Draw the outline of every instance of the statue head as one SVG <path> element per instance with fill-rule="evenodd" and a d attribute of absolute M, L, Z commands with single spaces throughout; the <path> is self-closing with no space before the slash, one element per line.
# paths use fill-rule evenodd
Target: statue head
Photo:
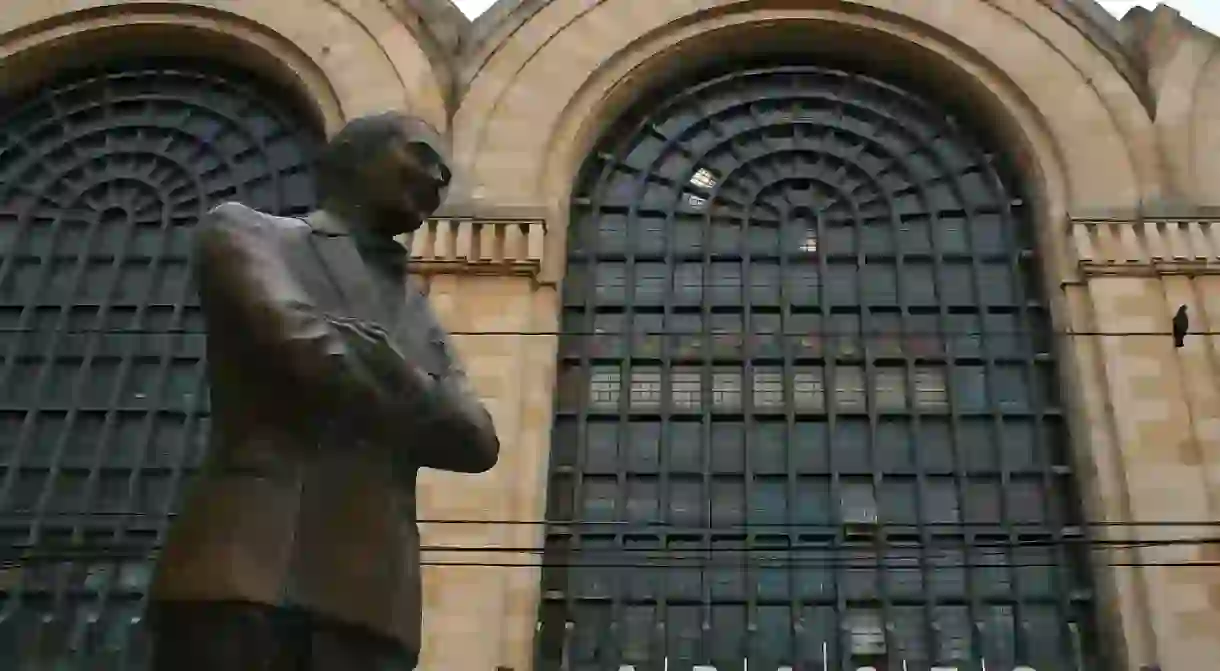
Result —
<path fill-rule="evenodd" d="M 450 168 L 445 161 L 441 136 L 422 119 L 395 112 L 390 112 L 353 119 L 334 136 L 323 149 L 317 163 L 317 186 L 324 208 L 337 210 L 350 216 L 355 224 L 373 228 L 378 233 L 391 236 L 416 230 L 443 202 L 451 177 Z"/>

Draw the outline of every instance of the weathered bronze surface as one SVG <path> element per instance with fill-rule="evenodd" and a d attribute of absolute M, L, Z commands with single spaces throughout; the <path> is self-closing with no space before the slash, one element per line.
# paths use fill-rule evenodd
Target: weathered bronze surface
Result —
<path fill-rule="evenodd" d="M 414 667 L 420 642 L 420 552 L 415 510 L 416 474 L 421 466 L 468 473 L 486 472 L 498 462 L 499 444 L 489 415 L 479 402 L 422 292 L 405 278 L 406 251 L 391 236 L 416 229 L 441 203 L 450 178 L 438 135 L 420 120 L 393 114 L 355 119 L 333 138 L 318 162 L 321 209 L 304 219 L 278 218 L 230 202 L 213 209 L 200 224 L 197 240 L 197 280 L 207 326 L 213 425 L 208 461 L 169 536 L 153 584 L 154 668 L 215 668 L 234 663 L 279 667 L 267 655 L 312 669 L 364 668 L 371 640 L 393 643 L 403 653 L 392 669 Z M 247 649 L 223 654 L 200 649 L 206 636 L 184 636 L 197 615 L 196 631 L 213 630 L 251 639 Z M 334 625 L 368 634 L 344 638 L 347 650 L 320 656 L 316 630 Z M 274 620 L 275 626 L 231 626 L 240 619 Z"/>

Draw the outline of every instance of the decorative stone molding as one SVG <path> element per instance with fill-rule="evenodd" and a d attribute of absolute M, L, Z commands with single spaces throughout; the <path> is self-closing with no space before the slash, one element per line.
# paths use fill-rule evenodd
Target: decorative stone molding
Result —
<path fill-rule="evenodd" d="M 1187 219 L 1166 218 L 1122 219 L 1094 218 L 1072 219 L 1071 234 L 1080 268 L 1086 276 L 1107 275 L 1220 274 L 1220 218 L 1196 218 Z"/>
<path fill-rule="evenodd" d="M 429 221 L 415 233 L 402 239 L 409 251 L 413 271 L 422 274 L 452 273 L 537 276 L 542 266 L 546 233 L 546 222 L 539 218 L 436 218 Z"/>

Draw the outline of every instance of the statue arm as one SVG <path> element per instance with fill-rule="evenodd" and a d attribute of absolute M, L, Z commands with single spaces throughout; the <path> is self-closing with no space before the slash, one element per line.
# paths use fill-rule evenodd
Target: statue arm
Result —
<path fill-rule="evenodd" d="M 385 379 L 390 390 L 381 406 L 380 420 L 368 425 L 382 443 L 406 445 L 405 451 L 412 465 L 462 473 L 483 473 L 494 467 L 498 460 L 499 442 L 492 419 L 469 384 L 465 373 L 453 358 L 447 338 L 442 338 L 448 361 L 445 372 L 435 378 L 412 363 L 390 343 L 385 332 L 374 326 L 357 323 L 353 327 L 357 332 L 374 335 L 354 341 L 357 351 L 364 353 L 362 359 L 379 379 Z"/>
<path fill-rule="evenodd" d="M 311 407 L 308 411 L 337 412 L 352 419 L 356 426 L 377 425 L 383 418 L 373 416 L 399 394 L 390 389 L 384 376 L 376 375 L 367 364 L 364 350 L 377 349 L 374 335 L 366 334 L 356 323 L 328 318 L 317 310 L 308 294 L 301 288 L 282 259 L 276 243 L 258 223 L 227 212 L 222 205 L 202 220 L 196 240 L 197 272 L 204 307 L 215 314 L 222 327 L 237 329 L 247 346 L 248 361 L 257 361 L 275 374 L 288 393 L 301 395 Z"/>
<path fill-rule="evenodd" d="M 352 429 L 367 432 L 384 444 L 406 444 L 411 463 L 443 470 L 476 473 L 488 471 L 498 461 L 499 443 L 490 417 L 468 385 L 459 367 L 435 380 L 410 363 L 393 347 L 380 327 L 322 313 L 292 275 L 272 238 L 254 221 L 227 213 L 222 205 L 202 220 L 197 239 L 197 270 L 204 307 L 226 327 L 241 332 L 248 360 L 274 373 L 285 390 L 308 401 L 306 412 L 337 413 L 350 421 Z"/>
<path fill-rule="evenodd" d="M 463 371 L 458 368 L 436 381 L 426 399 L 421 415 L 424 419 L 427 439 L 413 441 L 413 461 L 420 466 L 455 472 L 480 473 L 490 470 L 498 461 L 500 445 L 491 417 L 470 386 Z"/>

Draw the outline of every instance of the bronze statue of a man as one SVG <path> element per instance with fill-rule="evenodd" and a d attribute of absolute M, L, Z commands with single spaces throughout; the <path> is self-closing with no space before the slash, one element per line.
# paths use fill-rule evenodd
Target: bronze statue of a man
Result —
<path fill-rule="evenodd" d="M 405 249 L 391 238 L 416 229 L 440 204 L 451 177 L 436 133 L 420 120 L 394 113 L 355 119 L 330 141 L 318 161 L 317 183 L 323 206 L 303 219 L 274 217 L 232 202 L 213 209 L 200 224 L 196 245 L 198 287 L 207 326 L 213 426 L 208 460 L 170 533 L 154 578 L 150 609 L 154 671 L 409 670 L 416 666 L 420 646 L 421 592 L 415 492 L 419 467 L 474 473 L 489 471 L 498 461 L 499 445 L 491 419 L 474 394 L 423 294 L 405 278 Z"/>

